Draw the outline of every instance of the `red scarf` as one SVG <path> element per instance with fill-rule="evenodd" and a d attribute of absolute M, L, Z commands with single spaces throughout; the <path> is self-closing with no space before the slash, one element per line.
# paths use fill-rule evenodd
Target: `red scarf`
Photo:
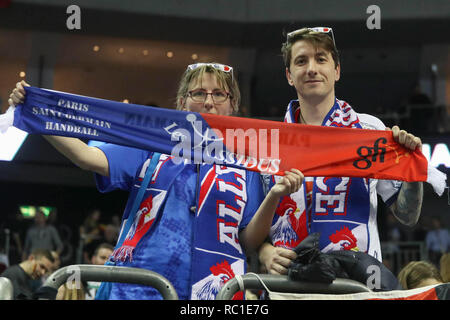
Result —
<path fill-rule="evenodd" d="M 238 153 L 238 138 L 232 135 L 227 135 L 227 129 L 234 128 L 239 128 L 250 137 L 247 141 L 245 149 L 246 160 L 243 166 L 250 170 L 283 175 L 286 170 L 297 168 L 306 176 L 349 177 L 361 177 L 390 180 L 399 180 L 408 182 L 423 181 L 430 183 L 438 194 L 442 195 L 446 186 L 446 175 L 430 165 L 425 157 L 419 149 L 413 151 L 404 147 L 395 141 L 391 131 L 379 130 L 363 130 L 354 128 L 317 126 L 252 119 L 245 119 L 237 117 L 226 117 L 209 114 L 202 114 L 203 118 L 208 124 L 221 137 L 228 151 Z M 251 132 L 255 132 L 252 138 Z"/>
<path fill-rule="evenodd" d="M 395 142 L 391 131 L 312 126 L 236 117 L 231 117 L 146 107 L 86 97 L 31 87 L 27 87 L 27 98 L 24 103 L 0 116 L 0 132 L 11 125 L 30 133 L 49 134 L 87 138 L 156 151 L 165 154 L 171 154 L 180 144 L 181 137 L 190 138 L 197 144 L 195 135 L 201 135 L 200 145 L 208 147 L 215 144 L 219 154 L 223 156 L 223 142 L 228 152 L 222 164 L 266 173 L 282 175 L 285 170 L 296 168 L 300 170 L 307 176 L 348 177 L 363 177 L 379 179 L 430 182 L 438 194 L 442 195 L 446 186 L 446 175 L 435 168 L 430 166 L 420 150 L 411 151 Z M 249 140 L 244 136 L 251 137 L 250 142 L 245 143 L 242 154 L 235 145 L 241 140 Z M 207 135 L 210 130 L 222 134 L 223 139 L 211 139 Z M 230 153 L 235 153 L 241 159 L 229 158 Z M 196 146 L 187 146 L 196 153 Z M 207 125 L 197 129 L 196 124 Z M 210 162 L 203 158 L 200 162 Z M 353 120 L 344 118 L 344 122 Z M 232 133 L 227 137 L 227 131 Z"/>

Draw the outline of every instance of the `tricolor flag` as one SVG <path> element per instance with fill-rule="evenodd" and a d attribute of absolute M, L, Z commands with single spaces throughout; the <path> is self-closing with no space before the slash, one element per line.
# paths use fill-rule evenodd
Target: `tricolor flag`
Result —
<path fill-rule="evenodd" d="M 33 87 L 26 87 L 26 98 L 24 103 L 8 110 L 5 114 L 0 116 L 0 131 L 4 132 L 10 126 L 35 134 L 54 135 L 101 141 L 134 147 L 176 156 L 179 159 L 187 159 L 196 163 L 216 163 L 276 175 L 283 175 L 284 171 L 296 168 L 302 171 L 305 176 L 350 177 L 361 177 L 407 181 L 425 181 L 431 184 L 438 194 L 442 195 L 446 186 L 446 175 L 430 165 L 420 150 L 411 151 L 395 142 L 391 131 L 367 130 L 301 125 L 297 124 L 228 116 L 223 116 L 150 107 L 105 100 Z"/>

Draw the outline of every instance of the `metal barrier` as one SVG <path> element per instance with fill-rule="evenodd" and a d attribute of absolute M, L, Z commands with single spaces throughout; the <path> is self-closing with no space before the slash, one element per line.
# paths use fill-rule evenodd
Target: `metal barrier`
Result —
<path fill-rule="evenodd" d="M 259 274 L 255 275 L 250 273 L 242 276 L 243 286 L 246 289 L 264 289 L 265 285 L 270 291 L 288 293 L 308 293 L 337 294 L 343 294 L 365 292 L 372 292 L 368 287 L 361 283 L 353 280 L 338 278 L 331 283 L 325 283 L 298 281 L 289 280 L 287 276 L 267 274 Z M 241 290 L 238 279 L 233 278 L 226 282 L 217 295 L 216 300 L 230 300 L 237 292 Z"/>
<path fill-rule="evenodd" d="M 0 277 L 0 300 L 13 300 L 14 295 L 13 286 L 10 279 L 9 279 L 5 277 Z"/>
<path fill-rule="evenodd" d="M 57 290 L 62 285 L 71 277 L 74 279 L 85 281 L 114 282 L 137 284 L 150 286 L 159 291 L 165 300 L 178 300 L 178 296 L 173 286 L 166 278 L 159 274 L 149 270 L 137 268 L 111 266 L 97 265 L 87 265 L 79 264 L 65 267 L 56 271 L 48 278 L 44 284 L 44 286 L 56 289 Z"/>

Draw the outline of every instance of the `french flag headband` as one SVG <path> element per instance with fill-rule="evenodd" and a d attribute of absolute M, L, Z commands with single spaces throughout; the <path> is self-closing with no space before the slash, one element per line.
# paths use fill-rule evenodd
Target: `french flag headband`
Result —
<path fill-rule="evenodd" d="M 24 103 L 15 107 L 10 107 L 6 113 L 0 116 L 0 131 L 4 132 L 10 125 L 33 134 L 54 135 L 79 138 L 85 140 L 95 140 L 167 154 L 175 156 L 174 161 L 188 161 L 196 163 L 213 163 L 246 169 L 272 175 L 283 175 L 286 170 L 297 168 L 306 176 L 345 177 L 361 177 L 412 182 L 417 181 L 425 181 L 431 184 L 438 195 L 442 195 L 446 186 L 447 175 L 431 166 L 420 150 L 412 151 L 395 142 L 391 131 L 357 129 L 302 125 L 290 123 L 182 111 L 122 103 L 33 87 L 26 87 L 26 98 Z"/>

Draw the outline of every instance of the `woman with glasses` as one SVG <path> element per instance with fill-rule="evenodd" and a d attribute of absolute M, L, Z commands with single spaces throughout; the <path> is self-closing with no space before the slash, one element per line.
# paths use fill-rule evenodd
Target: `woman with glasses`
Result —
<path fill-rule="evenodd" d="M 105 144 L 98 147 L 90 147 L 77 139 L 53 136 L 46 138 L 60 151 L 80 167 L 94 172 L 99 191 L 108 192 L 117 189 L 128 190 L 130 194 L 122 220 L 122 226 L 126 226 L 131 212 L 141 188 L 145 191 L 129 229 L 122 229 L 119 241 L 111 258 L 111 263 L 121 266 L 149 269 L 166 277 L 174 286 L 180 299 L 214 299 L 223 284 L 235 276 L 246 273 L 246 250 L 256 250 L 268 234 L 275 210 L 281 196 L 294 192 L 300 187 L 303 175 L 295 168 L 276 184 L 264 199 L 260 173 L 213 164 L 195 164 L 187 162 L 173 161 L 171 156 L 112 144 Z M 181 110 L 229 116 L 239 112 L 240 92 L 231 67 L 216 63 L 199 63 L 188 66 L 181 79 L 177 96 L 177 109 Z M 160 294 L 153 288 L 141 285 L 113 283 L 104 285 L 97 298 L 118 299 L 161 299 Z M 11 96 L 10 104 L 19 103 L 24 99 L 23 83 L 19 83 Z M 242 293 L 237 293 L 235 299 L 243 298 Z M 149 184 L 145 187 L 144 182 L 148 176 Z"/>

